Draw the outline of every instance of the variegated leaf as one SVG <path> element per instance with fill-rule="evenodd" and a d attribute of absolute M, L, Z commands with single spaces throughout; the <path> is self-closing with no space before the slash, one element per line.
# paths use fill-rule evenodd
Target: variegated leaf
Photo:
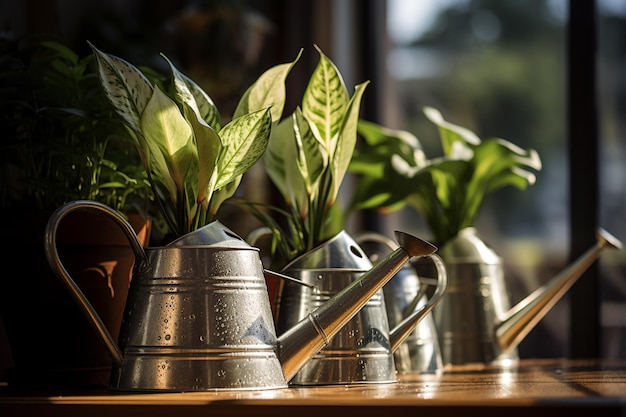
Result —
<path fill-rule="evenodd" d="M 313 197 L 318 188 L 318 182 L 320 177 L 328 165 L 329 156 L 324 148 L 312 133 L 309 124 L 302 114 L 301 110 L 298 107 L 294 113 L 294 127 L 296 151 L 296 156 L 295 160 L 298 170 L 295 174 L 299 175 L 303 180 L 308 195 Z"/>
<path fill-rule="evenodd" d="M 238 188 L 242 179 L 242 175 L 238 175 L 234 180 L 218 189 L 214 190 L 210 203 L 208 207 L 208 220 L 214 219 L 218 212 L 222 204 L 228 199 L 234 195 Z"/>
<path fill-rule="evenodd" d="M 311 77 L 303 95 L 302 108 L 303 113 L 311 125 L 311 130 L 326 148 L 329 154 L 333 155 L 335 144 L 341 125 L 346 106 L 349 100 L 349 95 L 340 73 L 332 61 L 316 46 L 320 55 L 320 59 Z"/>
<path fill-rule="evenodd" d="M 149 101 L 141 120 L 141 128 L 147 142 L 155 145 L 162 154 L 167 165 L 168 172 L 162 172 L 162 176 L 170 175 L 179 191 L 183 190 L 185 180 L 188 175 L 195 175 L 190 170 L 194 159 L 198 158 L 192 139 L 192 129 L 182 115 L 175 102 L 165 95 L 159 88 L 155 87 L 153 96 Z"/>
<path fill-rule="evenodd" d="M 291 119 L 291 134 L 289 140 L 278 152 L 282 152 L 285 156 L 284 162 L 286 190 L 285 198 L 302 219 L 309 214 L 309 202 L 313 201 L 318 192 L 319 178 L 325 167 L 323 159 L 319 151 L 321 147 L 310 131 L 308 124 L 302 115 L 300 110 L 296 109 Z M 305 149 L 310 152 L 305 154 Z M 323 160 L 316 159 L 316 156 Z"/>
<path fill-rule="evenodd" d="M 360 109 L 361 100 L 366 87 L 370 82 L 365 82 L 355 87 L 355 92 L 348 104 L 339 135 L 335 151 L 331 158 L 332 182 L 327 201 L 327 205 L 333 204 L 336 199 L 340 187 L 347 170 L 355 148 L 357 139 L 357 131 Z"/>
<path fill-rule="evenodd" d="M 198 170 L 198 176 L 197 203 L 206 205 L 211 197 L 217 177 L 217 159 L 222 149 L 221 139 L 215 130 L 200 118 L 192 117 L 188 120 L 193 130 L 196 143 L 199 163 Z"/>
<path fill-rule="evenodd" d="M 105 53 L 99 50 L 89 42 L 90 46 L 94 52 L 98 66 L 98 76 L 106 97 L 117 113 L 130 128 L 139 133 L 141 116 L 148 102 L 152 95 L 152 85 L 142 72 L 134 66 L 121 58 Z"/>
<path fill-rule="evenodd" d="M 218 178 L 215 187 L 219 189 L 234 180 L 237 176 L 241 175 L 259 160 L 265 151 L 267 146 L 271 129 L 271 116 L 269 108 L 247 114 L 234 120 L 229 123 L 219 132 L 222 139 L 223 151 L 218 160 Z"/>
<path fill-rule="evenodd" d="M 283 64 L 275 66 L 264 72 L 245 92 L 239 101 L 234 114 L 233 118 L 237 118 L 243 115 L 269 107 L 271 107 L 272 122 L 278 122 L 282 116 L 286 97 L 286 89 L 285 82 L 287 77 L 291 70 L 302 54 L 302 49 L 294 60 L 290 63 Z"/>
<path fill-rule="evenodd" d="M 208 94 L 195 82 L 175 67 L 174 65 L 164 54 L 160 55 L 167 61 L 172 73 L 174 88 L 174 94 L 181 103 L 185 103 L 210 126 L 218 132 L 221 127 L 221 121 L 220 114 L 216 106 Z"/>

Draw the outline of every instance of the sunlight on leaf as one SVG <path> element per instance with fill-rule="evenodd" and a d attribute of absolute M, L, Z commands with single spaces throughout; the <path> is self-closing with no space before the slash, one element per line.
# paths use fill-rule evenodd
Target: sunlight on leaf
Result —
<path fill-rule="evenodd" d="M 98 72 L 102 87 L 107 98 L 115 109 L 117 113 L 130 128 L 137 132 L 141 132 L 140 125 L 141 116 L 148 102 L 152 95 L 152 85 L 144 75 L 136 67 L 124 60 L 102 52 L 89 43 L 96 57 L 98 64 Z"/>

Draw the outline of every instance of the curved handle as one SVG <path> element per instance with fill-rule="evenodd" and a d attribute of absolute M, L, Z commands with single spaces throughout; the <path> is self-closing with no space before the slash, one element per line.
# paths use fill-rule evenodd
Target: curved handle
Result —
<path fill-rule="evenodd" d="M 64 217 L 72 212 L 80 210 L 96 212 L 105 215 L 114 220 L 122 230 L 128 239 L 135 256 L 134 273 L 144 271 L 148 266 L 147 256 L 131 225 L 121 215 L 102 203 L 86 200 L 78 200 L 69 203 L 56 210 L 51 216 L 46 226 L 44 247 L 47 259 L 53 272 L 59 277 L 79 305 L 82 311 L 103 341 L 117 365 L 121 364 L 123 357 L 122 352 L 99 316 L 84 294 L 76 284 L 60 261 L 56 244 L 56 238 L 58 226 Z"/>
<path fill-rule="evenodd" d="M 255 246 L 257 241 L 262 237 L 268 235 L 272 235 L 272 232 L 270 228 L 266 227 L 260 227 L 250 232 L 246 238 L 246 242 L 252 246 Z"/>
<path fill-rule="evenodd" d="M 272 230 L 268 227 L 260 227 L 251 231 L 246 238 L 246 242 L 252 246 L 256 246 L 256 242 L 261 238 L 265 236 L 272 235 Z M 264 269 L 264 274 L 271 277 L 289 281 L 313 289 L 316 287 L 306 283 L 298 279 L 275 271 L 265 268 Z"/>
<path fill-rule="evenodd" d="M 410 334 L 417 325 L 435 306 L 442 298 L 447 288 L 447 274 L 443 260 L 437 254 L 432 254 L 427 256 L 435 265 L 437 273 L 437 284 L 435 290 L 427 302 L 418 309 L 413 311 L 392 329 L 389 334 L 391 350 L 393 353 Z M 422 290 L 418 292 L 411 304 L 417 306 L 423 294 Z"/>
<path fill-rule="evenodd" d="M 360 245 L 367 242 L 378 243 L 382 244 L 388 247 L 391 251 L 395 250 L 400 246 L 396 242 L 386 236 L 379 233 L 373 232 L 363 232 L 355 237 L 355 241 Z"/>

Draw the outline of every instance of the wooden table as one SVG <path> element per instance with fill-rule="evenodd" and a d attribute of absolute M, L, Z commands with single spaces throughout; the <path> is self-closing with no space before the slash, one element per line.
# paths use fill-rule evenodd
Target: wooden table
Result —
<path fill-rule="evenodd" d="M 129 416 L 209 417 L 218 416 L 317 416 L 321 417 L 340 416 L 415 417 L 438 416 L 541 416 L 626 416 L 626 361 L 568 360 L 543 359 L 539 360 L 523 360 L 509 369 L 503 368 L 470 366 L 447 369 L 438 374 L 416 374 L 400 375 L 397 384 L 369 384 L 310 387 L 269 390 L 139 394 L 118 393 L 107 390 L 92 392 L 19 393 L 0 389 L 0 416 L 85 416 L 89 417 L 106 416 L 120 417 Z"/>

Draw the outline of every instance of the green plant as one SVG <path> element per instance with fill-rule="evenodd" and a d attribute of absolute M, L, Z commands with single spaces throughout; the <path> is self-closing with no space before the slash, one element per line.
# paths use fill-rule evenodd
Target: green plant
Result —
<path fill-rule="evenodd" d="M 418 139 L 408 131 L 388 129 L 372 122 L 360 120 L 359 131 L 365 142 L 354 154 L 349 170 L 360 176 L 351 204 L 351 209 L 371 209 L 396 210 L 406 204 L 415 208 L 423 215 L 438 245 L 442 246 L 462 229 L 473 225 L 486 198 L 499 189 L 506 186 L 514 186 L 522 190 L 535 183 L 536 177 L 530 170 L 541 171 L 541 161 L 536 151 L 532 149 L 525 150 L 503 139 L 493 138 L 482 140 L 472 131 L 444 120 L 440 112 L 432 107 L 424 107 L 424 114 L 438 129 L 444 156 L 428 159 Z"/>
<path fill-rule="evenodd" d="M 281 194 L 286 204 L 286 209 L 250 202 L 238 201 L 241 206 L 251 211 L 272 233 L 272 262 L 275 267 L 281 267 L 297 256 L 313 248 L 334 235 L 343 227 L 343 219 L 333 219 L 333 215 L 341 215 L 341 211 L 333 211 L 339 190 L 352 156 L 357 138 L 357 125 L 362 97 L 368 81 L 355 86 L 354 94 L 350 96 L 340 73 L 332 61 L 316 46 L 320 57 L 303 94 L 301 105 L 289 117 L 284 119 L 273 131 L 263 161 L 266 172 Z"/>
<path fill-rule="evenodd" d="M 0 126 L 2 137 L 0 196 L 2 207 L 35 210 L 53 210 L 72 200 L 85 199 L 100 201 L 120 211 L 144 211 L 149 204 L 152 194 L 140 161 L 133 149 L 126 131 L 121 127 L 100 90 L 91 55 L 82 58 L 65 45 L 46 36 L 38 37 L 26 37 L 3 43 L 0 58 Z"/>
<path fill-rule="evenodd" d="M 122 59 L 100 51 L 90 43 L 98 63 L 100 81 L 107 98 L 133 138 L 153 190 L 158 206 L 173 236 L 181 236 L 213 221 L 223 202 L 234 194 L 244 173 L 258 161 L 266 149 L 273 122 L 279 120 L 282 115 L 286 94 L 284 81 L 300 55 L 292 62 L 274 66 L 261 75 L 246 91 L 240 99 L 230 122 L 222 126 L 219 111 L 207 93 L 180 71 L 163 55 L 171 71 L 171 77 L 163 83 L 152 82 L 136 67 Z"/>

